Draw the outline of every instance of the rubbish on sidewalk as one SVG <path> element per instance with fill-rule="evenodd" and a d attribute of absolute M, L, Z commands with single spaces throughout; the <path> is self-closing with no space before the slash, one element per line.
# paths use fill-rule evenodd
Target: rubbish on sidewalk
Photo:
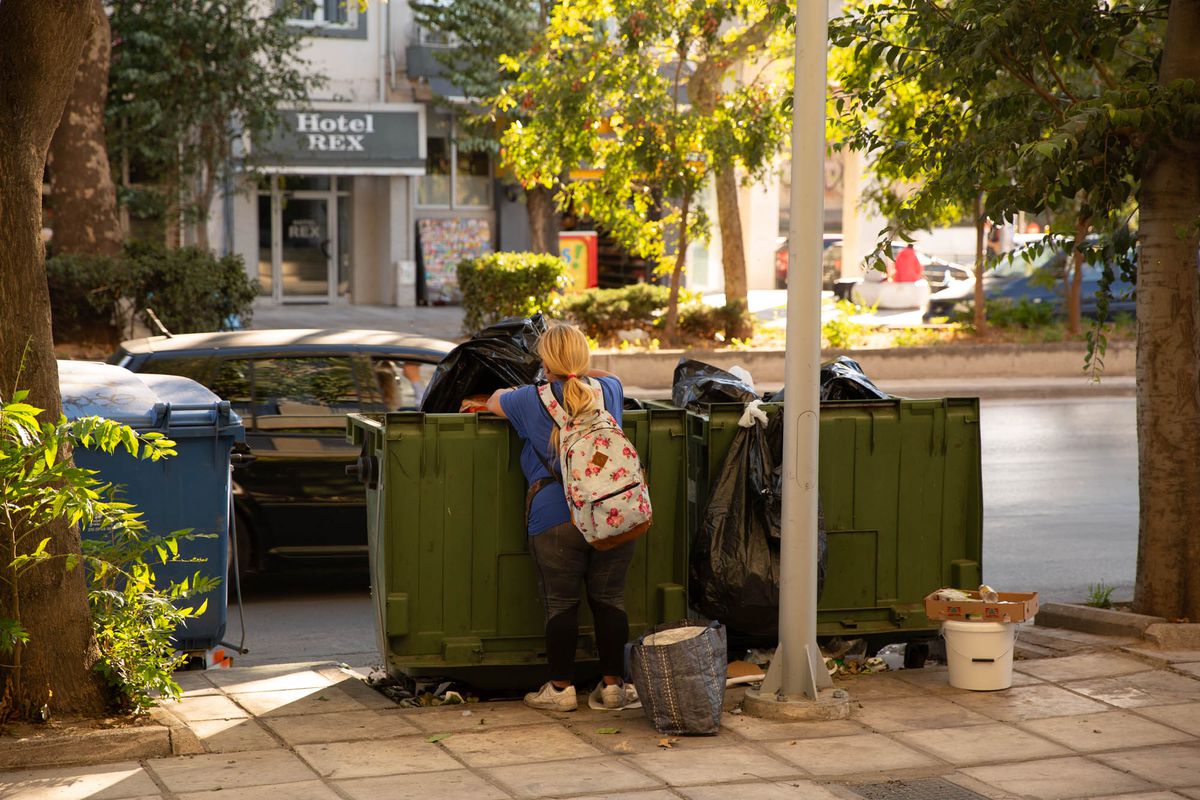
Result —
<path fill-rule="evenodd" d="M 995 592 L 997 600 L 990 602 L 984 599 L 979 591 L 965 591 L 953 589 L 940 589 L 925 597 L 926 616 L 931 620 L 948 620 L 1010 622 L 1022 622 L 1032 619 L 1038 611 L 1038 596 L 1036 592 Z"/>
<path fill-rule="evenodd" d="M 687 619 L 661 626 L 630 645 L 628 653 L 633 680 L 647 717 L 661 734 L 714 735 L 719 729 L 726 686 L 724 678 L 727 664 L 727 645 L 725 629 L 718 621 L 703 626 Z"/>
<path fill-rule="evenodd" d="M 1010 688 L 1012 682 L 1013 651 L 1016 637 L 1016 624 L 1008 622 L 961 621 L 947 619 L 943 623 L 942 632 L 947 648 L 949 683 L 952 687 L 977 691 L 992 691 Z"/>
<path fill-rule="evenodd" d="M 877 387 L 865 374 L 858 362 L 846 356 L 840 356 L 834 360 L 823 364 L 820 371 L 820 401 L 889 399 L 889 395 Z M 768 398 L 770 402 L 783 402 L 786 396 L 783 389 Z"/>
<path fill-rule="evenodd" d="M 858 638 L 847 640 L 838 637 L 834 637 L 826 642 L 823 652 L 827 658 L 841 659 L 848 656 L 853 657 L 866 658 L 867 644 L 866 639 Z"/>
<path fill-rule="evenodd" d="M 894 643 L 885 646 L 878 651 L 876 656 L 885 662 L 890 670 L 896 671 L 905 668 L 906 652 L 906 643 Z"/>
<path fill-rule="evenodd" d="M 999 601 L 998 593 L 989 586 L 985 584 L 979 587 L 980 598 L 986 603 L 998 603 Z"/>
<path fill-rule="evenodd" d="M 438 365 L 428 385 L 421 408 L 426 413 L 458 413 L 465 398 L 481 395 L 485 398 L 497 389 L 513 387 L 533 382 L 542 366 L 536 351 L 536 342 L 548 327 L 541 313 L 527 319 L 517 318 L 507 319 L 481 330 L 447 354 Z"/>
<path fill-rule="evenodd" d="M 740 660 L 729 662 L 726 673 L 727 677 L 726 684 L 727 688 L 734 686 L 759 682 L 765 678 L 765 671 L 759 666 L 749 662 Z"/>
<path fill-rule="evenodd" d="M 672 394 L 672 402 L 677 407 L 700 411 L 704 405 L 715 403 L 745 403 L 760 397 L 751 385 L 734 374 L 697 360 L 681 358 L 674 372 Z"/>

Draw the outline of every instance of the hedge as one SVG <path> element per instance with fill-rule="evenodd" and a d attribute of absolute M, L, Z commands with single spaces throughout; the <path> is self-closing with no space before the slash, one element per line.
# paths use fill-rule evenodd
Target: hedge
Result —
<path fill-rule="evenodd" d="M 215 331 L 249 322 L 258 282 L 248 279 L 241 256 L 218 257 L 197 248 L 168 249 L 162 246 L 130 243 L 120 258 L 84 255 L 60 255 L 45 261 L 51 304 L 53 334 L 56 343 L 115 345 L 130 334 L 128 327 L 131 313 L 139 316 L 146 325 L 157 332 L 145 309 L 151 309 L 172 333 Z"/>
<path fill-rule="evenodd" d="M 473 332 L 508 317 L 527 317 L 540 312 L 552 315 L 556 312 L 569 279 L 566 266 L 562 259 L 554 255 L 516 252 L 500 252 L 462 261 L 456 268 L 464 315 L 464 327 L 467 332 Z"/>

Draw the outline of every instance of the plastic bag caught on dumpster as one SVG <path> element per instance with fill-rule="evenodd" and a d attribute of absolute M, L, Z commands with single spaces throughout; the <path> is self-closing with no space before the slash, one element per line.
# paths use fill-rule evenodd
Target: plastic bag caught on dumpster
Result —
<path fill-rule="evenodd" d="M 766 424 L 739 428 L 715 483 L 695 537 L 691 558 L 691 579 L 695 607 L 710 618 L 721 620 L 733 631 L 754 636 L 777 636 L 779 596 L 779 543 L 781 527 L 783 416 L 776 412 Z M 827 552 L 823 514 L 818 506 L 818 598 L 823 589 Z"/>
<path fill-rule="evenodd" d="M 753 387 L 731 373 L 700 361 L 685 358 L 681 358 L 674 372 L 672 395 L 672 402 L 676 407 L 700 410 L 704 404 L 730 402 L 748 402 L 759 398 Z"/>
<path fill-rule="evenodd" d="M 517 318 L 503 320 L 478 332 L 469 340 L 455 347 L 438 365 L 426 391 L 421 410 L 428 413 L 458 413 L 465 398 L 477 395 L 489 395 L 497 389 L 517 386 L 533 382 L 542 364 L 536 352 L 536 341 L 548 327 L 541 313 L 527 319 Z"/>

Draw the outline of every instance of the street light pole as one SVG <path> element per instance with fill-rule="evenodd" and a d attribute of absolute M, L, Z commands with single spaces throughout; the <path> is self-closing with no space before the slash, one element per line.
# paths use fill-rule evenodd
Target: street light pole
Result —
<path fill-rule="evenodd" d="M 761 689 L 747 693 L 746 711 L 764 716 L 826 718 L 847 716 L 849 708 L 843 692 L 820 692 L 833 686 L 816 643 L 817 555 L 820 336 L 825 130 L 827 0 L 797 0 L 792 135 L 785 385 L 780 586 L 779 645 Z"/>

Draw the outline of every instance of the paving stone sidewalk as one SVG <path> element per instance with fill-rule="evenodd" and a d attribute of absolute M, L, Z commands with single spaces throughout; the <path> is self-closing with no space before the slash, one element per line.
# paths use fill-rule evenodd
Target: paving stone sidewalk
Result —
<path fill-rule="evenodd" d="M 832 798 L 1095 798 L 1153 800 L 1200 800 L 1200 653 L 1158 653 L 1123 641 L 1041 632 L 1040 649 L 1073 654 L 1017 661 L 1013 688 L 984 694 L 952 689 L 944 667 L 839 679 L 854 699 L 849 721 L 783 724 L 727 713 L 718 736 L 663 741 L 639 711 L 554 713 L 534 711 L 515 701 L 403 710 L 364 684 L 357 673 L 331 664 L 276 665 L 183 674 L 184 700 L 165 706 L 193 732 L 197 754 L 96 766 L 0 773 L 1 798 L 241 800 L 347 800 L 580 798 L 622 800 L 828 800 Z"/>

